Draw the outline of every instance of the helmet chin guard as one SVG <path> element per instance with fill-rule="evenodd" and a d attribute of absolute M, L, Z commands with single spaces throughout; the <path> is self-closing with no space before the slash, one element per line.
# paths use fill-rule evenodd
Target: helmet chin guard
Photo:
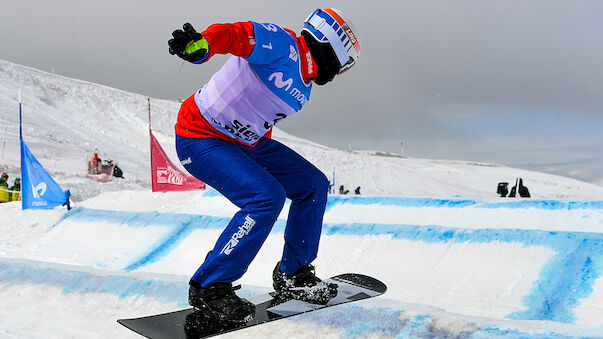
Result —
<path fill-rule="evenodd" d="M 341 66 L 338 74 L 342 74 L 355 65 L 360 53 L 360 47 L 356 30 L 350 19 L 337 9 L 331 8 L 318 9 L 309 15 L 302 30 L 311 34 L 317 41 L 330 44 L 334 51 Z"/>

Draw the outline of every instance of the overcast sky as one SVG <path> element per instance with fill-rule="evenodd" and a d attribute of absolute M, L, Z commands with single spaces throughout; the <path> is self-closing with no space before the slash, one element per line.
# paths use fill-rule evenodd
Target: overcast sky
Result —
<path fill-rule="evenodd" d="M 603 184 L 603 1 L 557 0 L 486 0 L 328 1 L 209 1 L 107 0 L 100 2 L 68 0 L 21 0 L 4 2 L 0 14 L 0 58 L 9 61 L 158 98 L 173 99 L 186 98 L 203 85 L 226 59 L 220 56 L 203 65 L 184 64 L 166 51 L 171 31 L 190 21 L 200 32 L 211 23 L 250 20 L 275 23 L 299 32 L 307 15 L 316 8 L 329 6 L 339 8 L 352 18 L 360 33 L 361 55 L 356 67 L 325 87 L 315 86 L 310 101 L 302 111 L 278 125 L 292 134 L 334 147 L 400 152 L 400 142 L 404 142 L 406 156 L 487 161 L 563 174 Z"/>

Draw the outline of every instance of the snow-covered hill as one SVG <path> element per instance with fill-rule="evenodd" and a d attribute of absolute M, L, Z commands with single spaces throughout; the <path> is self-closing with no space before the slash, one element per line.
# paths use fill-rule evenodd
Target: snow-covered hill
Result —
<path fill-rule="evenodd" d="M 4 127 L 7 141 L 0 165 L 15 177 L 19 164 L 18 129 L 18 90 L 22 89 L 23 129 L 24 138 L 34 154 L 60 184 L 71 190 L 76 201 L 91 197 L 108 190 L 148 188 L 149 178 L 149 153 L 147 97 L 91 83 L 44 72 L 0 60 L 0 127 Z M 578 198 L 593 199 L 603 197 L 603 187 L 563 177 L 484 163 L 408 158 L 376 153 L 344 151 L 323 146 L 288 134 L 277 129 L 274 134 L 275 138 L 290 146 L 314 163 L 331 178 L 335 175 L 336 186 L 343 185 L 352 191 L 359 185 L 363 194 L 374 195 L 435 196 L 470 196 L 495 197 L 498 182 L 514 182 L 516 177 L 522 177 L 535 198 Z M 179 102 L 152 99 L 152 123 L 158 139 L 170 156 L 176 161 L 173 137 L 173 128 L 179 107 Z M 116 159 L 125 174 L 126 180 L 109 184 L 99 184 L 84 178 L 86 158 L 96 151 L 103 158 Z"/>
<path fill-rule="evenodd" d="M 563 338 L 574 337 L 603 338 L 603 187 L 567 178 L 496 165 L 471 162 L 404 158 L 389 154 L 335 150 L 276 130 L 275 137 L 311 160 L 328 175 L 351 190 L 361 185 L 362 196 L 330 195 L 325 216 L 319 256 L 315 262 L 319 277 L 358 271 L 376 277 L 388 284 L 388 292 L 382 297 L 259 326 L 227 336 L 261 338 Z M 35 155 L 64 188 L 72 189 L 76 207 L 67 213 L 63 207 L 50 210 L 21 210 L 18 202 L 0 204 L 0 338 L 138 338 L 115 322 L 119 318 L 142 316 L 187 307 L 187 282 L 237 208 L 214 190 L 161 193 L 150 193 L 148 156 L 147 97 L 137 95 L 0 61 L 0 124 L 8 135 L 1 165 L 14 178 L 18 172 L 18 89 L 23 93 L 24 137 Z M 251 296 L 271 289 L 271 270 L 282 253 L 284 229 L 288 210 L 286 205 L 261 251 L 241 280 L 243 296 Z M 152 99 L 154 129 L 165 150 L 175 159 L 172 131 L 179 103 Z M 103 158 L 117 159 L 127 178 L 104 184 L 84 178 L 86 158 L 97 150 Z M 521 175 L 533 195 L 533 199 L 501 199 L 495 194 L 498 181 L 512 182 Z"/>

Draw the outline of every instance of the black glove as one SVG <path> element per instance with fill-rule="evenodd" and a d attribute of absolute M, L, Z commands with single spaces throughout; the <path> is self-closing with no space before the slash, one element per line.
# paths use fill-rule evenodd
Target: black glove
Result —
<path fill-rule="evenodd" d="M 202 63 L 206 58 L 208 53 L 209 47 L 206 39 L 203 38 L 201 34 L 196 31 L 190 23 L 185 23 L 183 26 L 183 30 L 176 30 L 172 32 L 173 39 L 168 40 L 169 50 L 170 54 L 179 56 L 181 58 L 192 63 Z"/>

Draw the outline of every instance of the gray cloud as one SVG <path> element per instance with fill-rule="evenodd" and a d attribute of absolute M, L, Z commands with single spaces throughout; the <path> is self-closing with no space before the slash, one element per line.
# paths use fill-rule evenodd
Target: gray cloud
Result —
<path fill-rule="evenodd" d="M 529 151 L 518 142 L 537 138 L 545 144 L 558 143 L 591 149 L 591 144 L 603 144 L 603 138 L 589 126 L 601 123 L 603 114 L 603 68 L 602 21 L 603 1 L 510 0 L 420 1 L 353 1 L 333 0 L 328 5 L 340 8 L 353 18 L 360 31 L 362 52 L 358 66 L 327 86 L 314 88 L 310 102 L 303 111 L 283 122 L 280 127 L 291 133 L 333 146 L 378 149 L 397 152 L 400 141 L 405 140 L 411 155 L 453 158 L 470 157 L 479 160 L 514 163 L 519 157 L 538 164 L 539 153 Z M 324 4 L 318 1 L 290 2 L 272 0 L 208 2 L 190 1 L 107 1 L 93 3 L 70 0 L 24 0 L 7 2 L 0 14 L 1 46 L 0 58 L 49 71 L 159 98 L 184 98 L 195 92 L 221 65 L 226 57 L 218 57 L 203 66 L 185 64 L 167 53 L 166 42 L 172 30 L 189 21 L 200 30 L 211 23 L 253 20 L 273 22 L 298 31 L 308 13 Z M 572 125 L 572 119 L 548 119 L 560 114 L 581 117 Z M 508 155 L 502 158 L 487 155 L 495 152 Z M 585 180 L 597 181 L 601 177 L 583 176 Z M 564 136 L 563 126 L 574 131 Z M 595 160 L 599 169 L 603 172 L 601 160 Z M 576 140 L 574 135 L 583 135 L 584 139 Z M 565 125 L 550 125 L 549 120 Z M 523 128 L 515 128 L 520 120 Z"/>

